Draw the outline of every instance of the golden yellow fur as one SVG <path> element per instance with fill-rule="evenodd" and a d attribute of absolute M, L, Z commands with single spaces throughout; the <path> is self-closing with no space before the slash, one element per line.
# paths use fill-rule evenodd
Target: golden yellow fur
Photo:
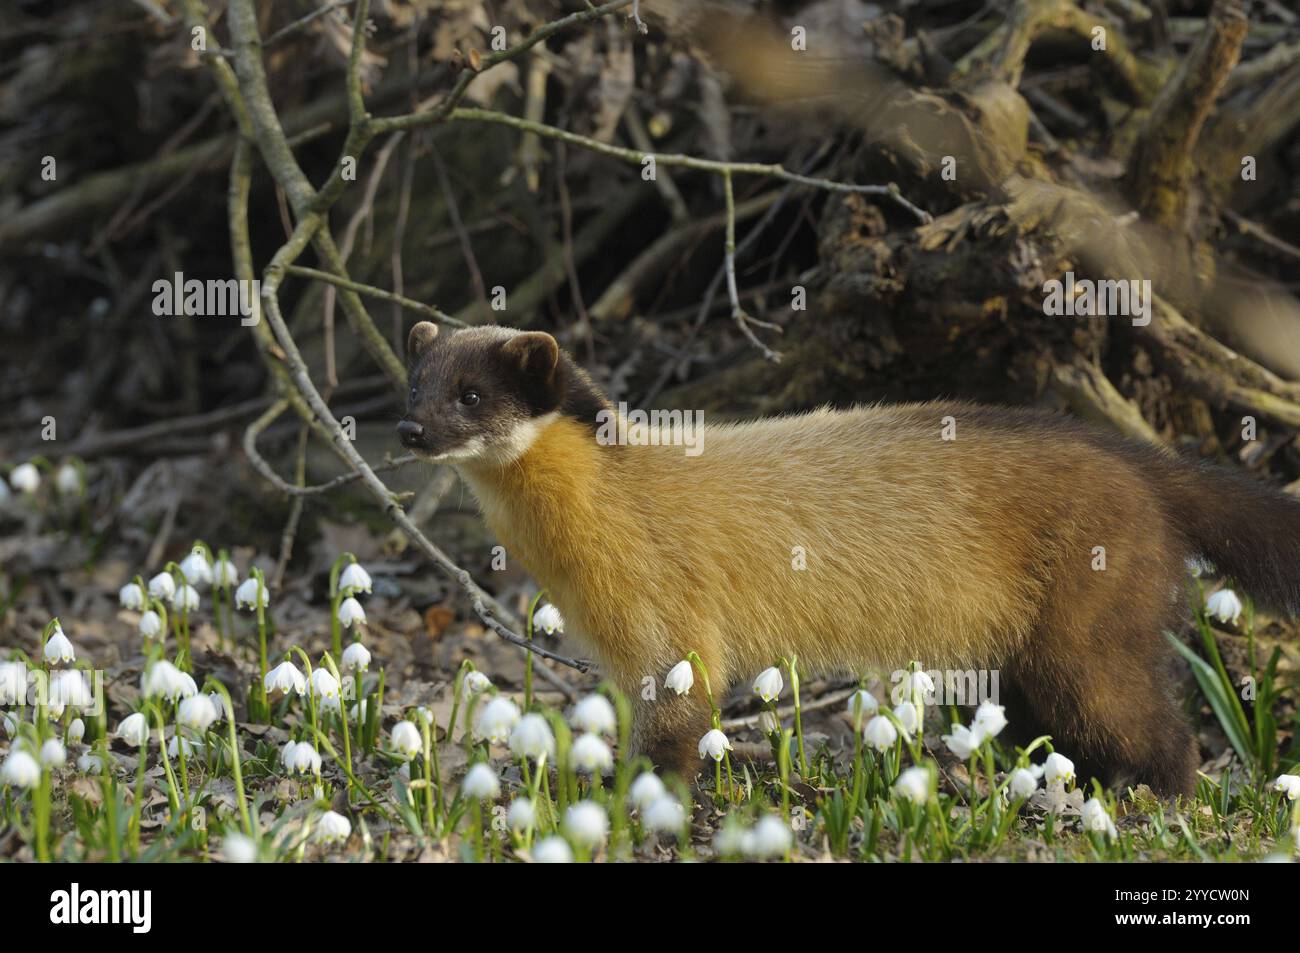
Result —
<path fill-rule="evenodd" d="M 1051 442 L 1003 424 L 984 409 L 948 403 L 831 411 L 705 429 L 703 454 L 690 458 L 675 446 L 600 446 L 583 424 L 563 416 L 544 428 L 525 452 L 505 467 L 478 461 L 460 465 L 490 527 L 548 590 L 574 634 L 621 687 L 634 697 L 693 649 L 701 653 L 719 690 L 793 654 L 812 670 L 898 669 L 914 658 L 928 667 L 988 668 L 1011 656 L 1040 623 L 1047 589 L 1061 576 L 1089 577 L 1094 545 L 1109 546 L 1110 584 L 1121 585 L 1142 564 L 1164 568 L 1163 539 L 1120 539 L 1126 525 L 1143 526 L 1158 503 L 1128 460 L 1102 455 L 1067 431 Z M 656 735 L 702 714 L 660 711 L 671 724 L 647 729 Z M 956 418 L 957 439 L 941 440 L 941 419 L 950 414 Z M 807 568 L 795 568 L 801 552 Z"/>

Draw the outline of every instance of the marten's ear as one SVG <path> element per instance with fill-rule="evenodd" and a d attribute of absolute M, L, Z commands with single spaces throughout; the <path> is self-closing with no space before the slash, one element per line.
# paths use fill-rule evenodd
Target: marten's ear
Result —
<path fill-rule="evenodd" d="M 560 352 L 558 344 L 552 336 L 544 332 L 522 332 L 508 339 L 502 346 L 502 354 L 508 363 L 521 374 L 521 389 L 525 398 L 536 411 L 549 412 L 559 405 L 562 399 L 562 383 L 560 369 Z"/>
<path fill-rule="evenodd" d="M 436 338 L 439 330 L 437 325 L 428 321 L 421 321 L 414 325 L 409 332 L 407 344 L 407 359 L 412 362 L 416 361 Z"/>

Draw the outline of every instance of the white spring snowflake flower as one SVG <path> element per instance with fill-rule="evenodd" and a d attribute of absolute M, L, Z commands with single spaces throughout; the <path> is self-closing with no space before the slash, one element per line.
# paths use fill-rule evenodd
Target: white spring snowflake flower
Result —
<path fill-rule="evenodd" d="M 734 750 L 726 735 L 720 730 L 715 728 L 706 733 L 700 740 L 698 746 L 698 753 L 700 758 L 710 757 L 717 761 L 722 761 L 725 751 Z"/>
<path fill-rule="evenodd" d="M 597 735 L 587 732 L 574 741 L 570 754 L 571 761 L 578 771 L 591 775 L 608 773 L 613 767 L 613 754 L 607 743 Z"/>
<path fill-rule="evenodd" d="M 200 602 L 199 592 L 192 586 L 187 584 L 177 588 L 171 599 L 172 609 L 178 612 L 190 612 L 195 611 L 199 608 Z"/>
<path fill-rule="evenodd" d="M 499 779 L 496 772 L 487 764 L 480 762 L 471 767 L 462 781 L 461 790 L 463 796 L 472 800 L 494 800 L 500 795 L 500 788 Z"/>
<path fill-rule="evenodd" d="M 82 490 L 82 480 L 81 473 L 75 465 L 69 462 L 64 462 L 55 473 L 55 488 L 62 496 L 75 496 L 80 494 Z"/>
<path fill-rule="evenodd" d="M 489 701 L 480 712 L 476 725 L 475 734 L 479 739 L 486 739 L 495 744 L 504 744 L 509 738 L 511 733 L 521 716 L 518 706 L 508 698 L 497 696 Z"/>
<path fill-rule="evenodd" d="M 973 723 L 985 739 L 990 739 L 998 735 L 1008 724 L 1004 706 L 985 701 L 978 706 Z"/>
<path fill-rule="evenodd" d="M 370 593 L 372 589 L 372 579 L 366 570 L 358 563 L 352 561 L 342 572 L 338 580 L 338 591 L 343 592 L 361 592 Z"/>
<path fill-rule="evenodd" d="M 144 608 L 146 600 L 146 594 L 142 587 L 136 582 L 130 582 L 122 587 L 119 591 L 119 603 L 122 608 L 138 612 Z"/>
<path fill-rule="evenodd" d="M 1067 784 L 1075 778 L 1075 766 L 1071 760 L 1056 751 L 1048 755 L 1044 765 L 1044 774 L 1047 784 L 1052 784 L 1059 781 L 1063 784 Z"/>
<path fill-rule="evenodd" d="M 338 614 L 338 622 L 346 629 L 358 624 L 364 625 L 366 621 L 366 614 L 359 601 L 349 596 L 340 603 Z"/>
<path fill-rule="evenodd" d="M 1032 770 L 1025 768 L 1017 768 L 1010 774 L 1009 785 L 1009 791 L 1014 798 L 1028 798 L 1037 790 L 1039 782 L 1038 778 Z"/>
<path fill-rule="evenodd" d="M 928 800 L 930 792 L 930 774 L 924 767 L 914 766 L 903 771 L 895 781 L 894 790 L 899 795 L 915 804 L 921 804 Z"/>
<path fill-rule="evenodd" d="M 169 757 L 174 758 L 181 757 L 182 752 L 187 759 L 201 753 L 204 745 L 199 741 L 177 736 L 173 736 L 168 742 L 167 751 Z"/>
<path fill-rule="evenodd" d="M 213 566 L 212 575 L 213 586 L 228 588 L 238 585 L 238 570 L 228 557 L 221 554 Z"/>
<path fill-rule="evenodd" d="M 179 569 L 189 585 L 194 586 L 207 585 L 211 584 L 213 577 L 212 568 L 203 550 L 196 548 L 179 564 Z"/>
<path fill-rule="evenodd" d="M 223 839 L 221 845 L 222 854 L 226 862 L 238 864 L 254 863 L 258 862 L 258 850 L 256 842 L 252 838 L 240 833 L 229 833 Z"/>
<path fill-rule="evenodd" d="M 19 749 L 11 752 L 0 767 L 0 785 L 12 786 L 27 789 L 33 788 L 39 783 L 41 775 L 41 768 L 36 759 L 27 751 Z"/>
<path fill-rule="evenodd" d="M 371 652 L 360 642 L 353 642 L 343 651 L 342 662 L 344 668 L 352 671 L 361 672 L 367 671 L 372 659 Z"/>
<path fill-rule="evenodd" d="M 1276 790 L 1284 793 L 1288 800 L 1294 801 L 1300 798 L 1300 776 L 1289 774 L 1282 774 L 1274 781 L 1273 785 Z"/>
<path fill-rule="evenodd" d="M 141 681 L 141 692 L 147 698 L 162 697 L 174 701 L 180 698 L 187 698 L 197 694 L 198 690 L 193 678 L 175 667 L 171 662 L 164 659 L 155 662 L 146 669 Z"/>
<path fill-rule="evenodd" d="M 918 699 L 923 700 L 934 692 L 935 686 L 932 678 L 927 672 L 919 670 L 914 672 L 910 671 L 902 673 L 895 695 L 901 701 L 914 701 Z"/>
<path fill-rule="evenodd" d="M 393 748 L 403 757 L 409 760 L 415 757 L 423 751 L 423 740 L 420 732 L 416 725 L 410 721 L 403 719 L 394 726 L 391 732 L 391 740 Z"/>
<path fill-rule="evenodd" d="M 970 728 L 960 724 L 953 723 L 951 734 L 941 736 L 945 744 L 960 760 L 968 760 L 980 747 L 984 740 L 984 736 L 977 726 Z"/>
<path fill-rule="evenodd" d="M 666 793 L 665 785 L 653 772 L 645 771 L 637 777 L 629 788 L 628 797 L 632 804 L 639 809 L 643 810 Z"/>
<path fill-rule="evenodd" d="M 117 727 L 115 734 L 120 740 L 133 747 L 142 747 L 148 743 L 150 732 L 148 723 L 143 713 L 133 713 L 122 720 Z"/>
<path fill-rule="evenodd" d="M 322 760 L 318 751 L 311 743 L 304 741 L 296 743 L 291 742 L 282 749 L 282 760 L 286 768 L 292 772 L 300 774 L 309 773 L 319 775 L 322 767 Z"/>
<path fill-rule="evenodd" d="M 492 687 L 492 683 L 486 675 L 477 670 L 472 670 L 466 673 L 463 682 L 464 688 L 472 694 L 480 694 Z"/>
<path fill-rule="evenodd" d="M 604 808 L 596 802 L 585 800 L 571 805 L 567 810 L 564 820 L 564 828 L 570 839 L 580 846 L 590 850 L 600 845 L 608 831 L 608 817 Z"/>
<path fill-rule="evenodd" d="M 171 573 L 164 571 L 151 578 L 148 583 L 148 591 L 150 596 L 159 599 L 169 599 L 174 595 L 176 587 L 175 581 Z"/>
<path fill-rule="evenodd" d="M 84 709 L 93 706 L 95 699 L 88 681 L 82 671 L 69 669 L 52 672 L 49 678 L 49 701 L 52 713 L 56 710 L 61 715 L 64 708 Z"/>
<path fill-rule="evenodd" d="M 686 817 L 683 805 L 674 796 L 665 794 L 655 799 L 642 813 L 642 824 L 648 830 L 654 831 L 673 832 L 680 831 L 685 824 Z"/>
<path fill-rule="evenodd" d="M 784 856 L 790 849 L 793 844 L 793 833 L 789 824 L 774 815 L 764 815 L 743 840 L 743 852 L 756 859 L 774 858 Z"/>
<path fill-rule="evenodd" d="M 259 580 L 255 577 L 250 577 L 240 584 L 235 593 L 234 600 L 236 608 L 257 609 L 259 591 L 261 596 L 261 605 L 264 609 L 269 603 L 269 593 L 263 582 L 259 588 Z"/>
<path fill-rule="evenodd" d="M 576 704 L 569 720 L 574 727 L 587 733 L 613 735 L 617 732 L 617 720 L 614 707 L 604 695 L 593 694 L 585 697 Z"/>
<path fill-rule="evenodd" d="M 302 696 L 306 694 L 307 684 L 304 676 L 291 661 L 286 660 L 266 674 L 264 681 L 264 690 L 269 693 L 277 692 L 292 693 Z"/>
<path fill-rule="evenodd" d="M 1230 589 L 1224 588 L 1211 595 L 1206 603 L 1206 613 L 1222 623 L 1229 623 L 1236 624 L 1244 608 L 1240 598 Z"/>
<path fill-rule="evenodd" d="M 75 661 L 76 655 L 73 645 L 63 632 L 60 625 L 56 622 L 49 638 L 44 645 L 43 656 L 47 663 L 54 663 L 67 664 Z"/>
<path fill-rule="evenodd" d="M 27 692 L 27 670 L 24 662 L 0 662 L 0 706 L 16 705 L 25 700 Z"/>
<path fill-rule="evenodd" d="M 318 667 L 312 670 L 310 683 L 313 694 L 319 699 L 338 699 L 340 695 L 340 686 L 338 681 L 331 672 L 324 668 Z"/>
<path fill-rule="evenodd" d="M 152 639 L 158 637 L 163 631 L 162 621 L 160 615 L 153 610 L 148 610 L 143 613 L 138 624 L 138 632 L 146 639 Z"/>
<path fill-rule="evenodd" d="M 40 486 L 41 478 L 39 471 L 33 463 L 22 463 L 12 469 L 9 475 L 9 482 L 15 491 L 30 495 L 36 493 Z"/>
<path fill-rule="evenodd" d="M 45 741 L 41 748 L 39 760 L 42 766 L 52 769 L 61 768 L 66 762 L 67 755 L 66 748 L 58 739 L 50 738 Z"/>
<path fill-rule="evenodd" d="M 1081 815 L 1083 829 L 1088 832 L 1099 833 L 1103 834 L 1109 838 L 1117 837 L 1117 830 L 1103 802 L 1097 798 L 1091 798 L 1084 804 Z"/>
<path fill-rule="evenodd" d="M 78 771 L 84 774 L 91 775 L 99 775 L 104 773 L 104 763 L 102 758 L 97 754 L 92 751 L 87 751 L 78 757 L 76 764 Z"/>
<path fill-rule="evenodd" d="M 688 694 L 694 683 L 693 667 L 690 661 L 684 660 L 674 665 L 665 679 L 665 687 L 673 691 L 680 696 Z"/>
<path fill-rule="evenodd" d="M 865 742 L 876 750 L 882 752 L 894 746 L 898 736 L 897 728 L 890 719 L 882 715 L 877 715 L 868 721 L 864 727 L 863 734 Z"/>
<path fill-rule="evenodd" d="M 759 674 L 753 682 L 753 690 L 763 702 L 770 703 L 779 697 L 784 687 L 782 675 L 779 669 L 775 667 L 769 667 Z"/>
<path fill-rule="evenodd" d="M 183 726 L 200 733 L 204 732 L 218 719 L 218 710 L 208 695 L 197 694 L 183 700 L 180 704 L 177 711 L 177 719 Z"/>
<path fill-rule="evenodd" d="M 509 828 L 516 832 L 524 832 L 536 825 L 536 805 L 533 800 L 523 797 L 517 797 L 512 801 L 507 814 L 506 821 Z"/>
<path fill-rule="evenodd" d="M 548 635 L 553 635 L 557 632 L 564 633 L 564 621 L 560 612 L 554 605 L 547 603 L 539 607 L 535 613 L 533 619 L 534 627 L 542 630 Z"/>
<path fill-rule="evenodd" d="M 517 756 L 530 758 L 536 761 L 544 757 L 551 758 L 555 753 L 555 737 L 545 717 L 536 713 L 530 713 L 523 716 L 513 727 L 508 738 L 508 742 L 511 752 Z"/>
<path fill-rule="evenodd" d="M 872 693 L 864 689 L 859 689 L 847 700 L 847 709 L 853 724 L 855 731 L 861 731 L 866 718 L 876 715 L 879 708 L 879 703 Z"/>
<path fill-rule="evenodd" d="M 893 714 L 898 721 L 902 731 L 906 734 L 912 734 L 917 731 L 919 724 L 919 713 L 915 704 L 909 700 L 905 700 L 893 708 Z"/>
<path fill-rule="evenodd" d="M 572 851 L 568 844 L 561 836 L 551 836 L 536 842 L 531 852 L 531 858 L 534 863 L 572 863 L 574 858 Z"/>
<path fill-rule="evenodd" d="M 322 814 L 318 822 L 316 833 L 316 839 L 325 843 L 341 842 L 347 840 L 351 833 L 352 829 L 351 823 L 347 818 L 333 810 L 329 810 Z"/>

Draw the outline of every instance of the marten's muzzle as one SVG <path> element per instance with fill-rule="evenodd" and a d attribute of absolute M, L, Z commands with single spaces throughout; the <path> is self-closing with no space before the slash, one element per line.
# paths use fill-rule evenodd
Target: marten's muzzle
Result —
<path fill-rule="evenodd" d="M 424 428 L 419 424 L 410 420 L 401 420 L 397 426 L 398 435 L 402 444 L 409 449 L 424 449 Z"/>

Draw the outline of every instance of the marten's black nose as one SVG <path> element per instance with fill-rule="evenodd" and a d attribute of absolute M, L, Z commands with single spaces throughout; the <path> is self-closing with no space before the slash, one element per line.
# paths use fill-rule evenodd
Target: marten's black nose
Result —
<path fill-rule="evenodd" d="M 423 435 L 423 429 L 421 425 L 413 421 L 407 420 L 401 420 L 397 426 L 397 431 L 400 439 L 404 446 L 410 447 L 418 446 L 420 440 Z"/>

